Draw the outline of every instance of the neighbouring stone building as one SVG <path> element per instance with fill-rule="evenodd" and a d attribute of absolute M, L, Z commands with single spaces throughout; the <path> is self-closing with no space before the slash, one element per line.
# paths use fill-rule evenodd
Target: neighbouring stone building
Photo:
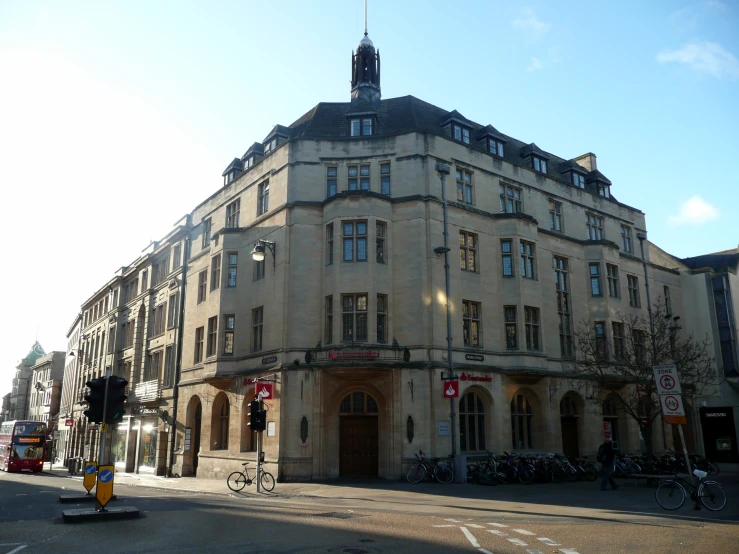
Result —
<path fill-rule="evenodd" d="M 39 358 L 45 354 L 43 347 L 36 341 L 28 354 L 21 361 L 15 369 L 9 405 L 8 420 L 24 420 L 28 418 L 29 408 L 30 392 L 32 373 L 31 369 Z"/>
<path fill-rule="evenodd" d="M 64 352 L 53 351 L 38 358 L 31 368 L 32 373 L 29 400 L 28 419 L 46 422 L 49 428 L 55 427 L 57 416 L 58 416 L 64 370 Z"/>
<path fill-rule="evenodd" d="M 222 184 L 164 237 L 97 291 L 82 307 L 76 390 L 81 397 L 85 382 L 108 368 L 130 381 L 129 413 L 113 434 L 113 456 L 120 469 L 222 478 L 256 456 L 256 440 L 247 423 L 248 406 L 258 390 L 271 387 L 263 448 L 268 470 L 283 479 L 298 480 L 356 475 L 398 479 L 419 449 L 436 456 L 506 451 L 594 454 L 607 432 L 625 453 L 643 448 L 637 425 L 624 414 L 611 396 L 587 401 L 572 381 L 574 330 L 580 321 L 591 320 L 608 345 L 623 338 L 619 314 L 646 314 L 646 282 L 636 236 L 647 231 L 644 213 L 617 200 L 618 190 L 598 168 L 594 153 L 566 159 L 447 109 L 408 96 L 381 100 L 379 55 L 366 33 L 352 59 L 351 101 L 318 104 L 289 126 L 278 125 L 225 168 Z M 438 161 L 451 167 L 444 184 L 448 203 L 453 362 L 460 379 L 454 419 L 446 399 L 447 348 L 442 175 L 436 170 Z M 685 271 L 668 254 L 651 261 L 655 248 L 646 251 L 652 301 L 668 296 L 675 314 L 683 316 Z M 73 453 L 96 439 L 79 414 L 82 407 L 74 409 Z M 656 451 L 675 444 L 665 428 L 653 436 Z"/>

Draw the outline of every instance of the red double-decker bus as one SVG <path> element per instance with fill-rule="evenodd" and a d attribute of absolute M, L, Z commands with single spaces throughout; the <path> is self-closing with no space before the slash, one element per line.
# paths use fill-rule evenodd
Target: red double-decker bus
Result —
<path fill-rule="evenodd" d="M 42 471 L 47 438 L 47 426 L 45 422 L 31 421 L 8 421 L 0 424 L 0 469 L 9 472 L 19 472 L 25 470 L 36 472 Z"/>

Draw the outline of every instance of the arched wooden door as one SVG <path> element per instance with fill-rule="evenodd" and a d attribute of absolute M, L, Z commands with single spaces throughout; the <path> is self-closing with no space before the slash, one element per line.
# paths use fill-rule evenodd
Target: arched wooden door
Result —
<path fill-rule="evenodd" d="M 339 449 L 340 457 L 339 472 L 340 476 L 363 477 L 376 477 L 378 473 L 378 410 L 376 401 L 369 395 L 363 392 L 353 392 L 345 397 L 340 406 L 340 445 Z"/>

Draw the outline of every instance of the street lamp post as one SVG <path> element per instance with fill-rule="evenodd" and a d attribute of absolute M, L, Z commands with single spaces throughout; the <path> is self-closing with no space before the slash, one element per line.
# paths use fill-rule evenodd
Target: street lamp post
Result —
<path fill-rule="evenodd" d="M 447 321 L 447 346 L 448 374 L 445 380 L 451 380 L 456 379 L 453 363 L 452 354 L 452 338 L 451 315 L 450 286 L 450 276 L 449 253 L 450 249 L 448 243 L 448 208 L 446 194 L 445 180 L 446 176 L 450 174 L 450 166 L 444 163 L 438 162 L 435 168 L 440 175 L 443 206 L 443 226 L 444 246 L 436 248 L 435 253 L 444 253 L 445 285 L 446 317 Z M 450 400 L 450 414 L 451 442 L 452 458 L 456 457 L 456 424 L 455 401 L 453 397 Z"/>

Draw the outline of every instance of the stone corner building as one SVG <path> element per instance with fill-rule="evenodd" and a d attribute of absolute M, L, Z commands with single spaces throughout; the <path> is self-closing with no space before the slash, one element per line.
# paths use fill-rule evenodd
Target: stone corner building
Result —
<path fill-rule="evenodd" d="M 583 398 L 568 377 L 573 367 L 573 333 L 576 322 L 591 318 L 609 345 L 623 337 L 616 313 L 646 313 L 645 273 L 635 250 L 636 234 L 646 230 L 644 213 L 617 200 L 593 153 L 567 160 L 448 110 L 409 96 L 381 100 L 379 55 L 366 33 L 352 59 L 351 98 L 347 103 L 319 103 L 290 126 L 278 125 L 224 169 L 223 184 L 165 237 L 119 273 L 84 304 L 80 340 L 87 376 L 109 367 L 131 381 L 130 412 L 112 440 L 117 462 L 127 470 L 222 478 L 256 456 L 256 441 L 247 424 L 248 403 L 255 398 L 255 378 L 274 383 L 262 442 L 268 470 L 281 479 L 302 480 L 353 475 L 399 478 L 418 449 L 439 457 L 450 454 L 454 435 L 458 452 L 510 451 L 592 454 L 603 441 L 605 428 L 625 452 L 641 450 L 638 428 L 607 396 L 594 403 Z M 461 376 L 456 418 L 452 421 L 441 375 L 447 370 L 444 262 L 434 250 L 444 243 L 439 160 L 452 168 L 446 181 L 452 266 L 450 272 L 454 366 Z M 650 262 L 650 287 L 670 296 L 676 314 L 682 311 L 680 271 Z M 673 443 L 667 434 L 654 433 L 659 449 Z M 262 251 L 263 261 L 253 261 L 252 250 Z"/>

